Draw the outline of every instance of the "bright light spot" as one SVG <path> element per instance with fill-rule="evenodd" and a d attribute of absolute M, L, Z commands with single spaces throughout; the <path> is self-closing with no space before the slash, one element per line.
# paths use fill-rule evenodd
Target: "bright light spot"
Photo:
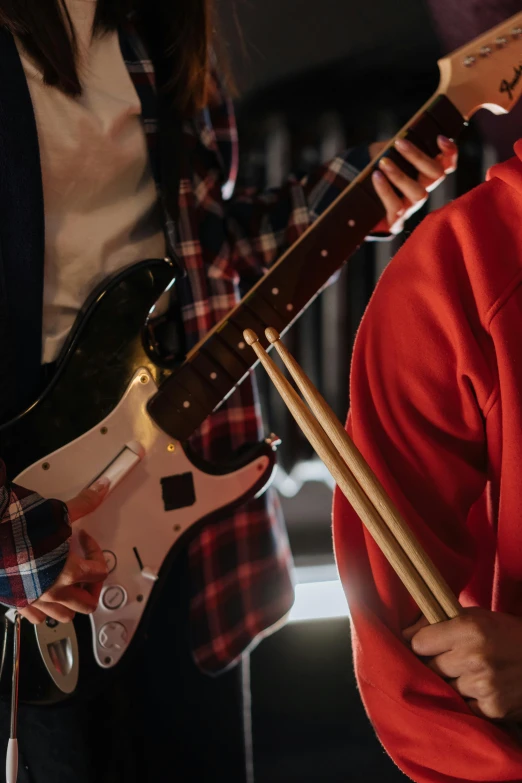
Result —
<path fill-rule="evenodd" d="M 340 580 L 336 579 L 331 581 L 317 581 L 297 584 L 295 590 L 295 602 L 289 615 L 288 622 L 294 622 L 306 621 L 342 617 L 349 617 L 348 606 Z"/>

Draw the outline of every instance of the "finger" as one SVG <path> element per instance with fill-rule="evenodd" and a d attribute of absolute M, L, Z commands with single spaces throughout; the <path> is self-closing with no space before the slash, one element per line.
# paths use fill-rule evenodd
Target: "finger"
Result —
<path fill-rule="evenodd" d="M 416 204 L 424 202 L 427 198 L 426 191 L 419 182 L 410 178 L 390 160 L 387 158 L 381 158 L 379 165 L 382 170 L 390 181 L 412 204 Z"/>
<path fill-rule="evenodd" d="M 98 559 L 89 560 L 79 557 L 73 553 L 69 557 L 60 576 L 57 581 L 46 593 L 51 599 L 56 590 L 73 585 L 103 581 L 107 576 L 108 570 L 103 555 Z"/>
<path fill-rule="evenodd" d="M 480 707 L 478 700 L 474 699 L 469 699 L 471 700 L 467 700 L 468 706 L 473 713 L 479 717 L 483 718 L 487 717 Z"/>
<path fill-rule="evenodd" d="M 442 163 L 446 174 L 452 173 L 456 169 L 458 161 L 458 146 L 451 140 L 444 136 L 439 136 L 437 140 L 439 148 L 441 149 L 442 155 Z"/>
<path fill-rule="evenodd" d="M 459 656 L 453 651 L 451 651 L 434 657 L 427 664 L 430 669 L 444 679 L 452 680 L 461 677 L 461 676 L 465 670 L 465 666 Z"/>
<path fill-rule="evenodd" d="M 46 620 L 46 615 L 41 611 L 33 606 L 29 606 L 18 610 L 20 615 L 33 624 L 39 624 Z"/>
<path fill-rule="evenodd" d="M 465 699 L 472 699 L 481 701 L 489 699 L 495 695 L 493 687 L 490 683 L 484 681 L 484 678 L 480 679 L 475 675 L 464 674 L 464 675 L 454 679 L 451 683 L 452 687 Z"/>
<path fill-rule="evenodd" d="M 375 171 L 372 176 L 372 181 L 374 185 L 376 192 L 380 199 L 386 211 L 386 219 L 389 227 L 392 227 L 396 222 L 405 212 L 402 199 L 396 194 L 391 185 L 384 175 L 379 171 Z"/>
<path fill-rule="evenodd" d="M 390 145 L 390 140 L 386 140 L 384 141 L 374 142 L 370 144 L 368 148 L 369 152 L 369 156 L 371 160 L 376 158 Z"/>
<path fill-rule="evenodd" d="M 437 159 L 432 158 L 410 142 L 404 139 L 399 139 L 395 141 L 395 146 L 403 157 L 417 169 L 419 173 L 425 176 L 428 180 L 437 181 L 443 178 L 445 173 L 441 162 Z"/>
<path fill-rule="evenodd" d="M 86 560 L 102 564 L 107 571 L 107 568 L 101 547 L 99 545 L 96 540 L 83 529 L 79 530 L 79 541 L 85 556 Z"/>
<path fill-rule="evenodd" d="M 104 586 L 102 581 L 97 583 L 87 584 L 82 587 L 86 591 L 91 595 L 97 608 L 99 601 L 101 592 Z"/>
<path fill-rule="evenodd" d="M 422 615 L 413 625 L 403 630 L 402 634 L 406 641 L 410 641 L 413 637 L 420 629 L 429 625 L 428 620 Z"/>
<path fill-rule="evenodd" d="M 53 593 L 53 603 L 58 603 L 74 612 L 85 614 L 90 614 L 97 608 L 98 600 L 89 591 L 78 586 L 66 586 L 68 587 L 57 588 Z"/>
<path fill-rule="evenodd" d="M 453 649 L 453 645 L 456 638 L 455 629 L 453 626 L 454 620 L 439 623 L 420 629 L 411 640 L 411 645 L 414 652 L 418 655 L 426 657 L 434 657 L 440 655 Z"/>
<path fill-rule="evenodd" d="M 38 603 L 38 611 L 60 623 L 65 623 L 69 622 L 74 618 L 75 612 L 71 609 L 61 604 L 48 601 L 40 601 Z"/>
<path fill-rule="evenodd" d="M 83 490 L 74 498 L 68 501 L 67 505 L 69 514 L 70 521 L 73 522 L 80 518 L 85 516 L 92 512 L 101 504 L 108 492 L 110 487 L 110 483 L 108 479 L 104 478 L 98 481 L 90 487 Z"/>

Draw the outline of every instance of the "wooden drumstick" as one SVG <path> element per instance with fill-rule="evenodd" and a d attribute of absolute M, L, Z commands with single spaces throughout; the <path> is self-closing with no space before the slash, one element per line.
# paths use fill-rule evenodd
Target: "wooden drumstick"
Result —
<path fill-rule="evenodd" d="M 281 341 L 279 333 L 274 328 L 267 328 L 265 334 L 270 343 L 274 345 L 278 353 L 315 416 L 360 485 L 445 612 L 448 618 L 457 617 L 461 611 L 461 606 L 444 578 L 423 548 L 387 494 L 385 490 L 353 442 L 331 408 Z"/>
<path fill-rule="evenodd" d="M 256 334 L 248 328 L 243 334 L 245 341 L 252 347 L 282 397 L 290 412 L 344 494 L 355 510 L 413 598 L 426 618 L 431 623 L 441 622 L 448 619 L 448 617 L 379 514 L 355 479 L 348 467 L 330 442 L 325 432 L 315 419 L 313 415 L 262 347 Z"/>

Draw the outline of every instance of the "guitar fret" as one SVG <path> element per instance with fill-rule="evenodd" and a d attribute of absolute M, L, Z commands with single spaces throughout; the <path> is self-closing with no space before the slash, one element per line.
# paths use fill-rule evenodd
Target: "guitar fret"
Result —
<path fill-rule="evenodd" d="M 382 214 L 384 217 L 385 212 L 381 202 L 373 184 L 371 176 L 366 176 L 363 180 L 358 183 L 357 188 L 360 193 L 364 192 L 367 196 L 371 198 L 377 208 L 382 208 Z"/>
<path fill-rule="evenodd" d="M 177 431 L 176 438 L 182 440 L 186 439 L 208 415 L 208 409 L 196 399 L 194 395 L 183 387 L 177 376 L 177 383 L 168 387 L 161 395 L 157 394 L 150 400 L 147 406 L 149 413 L 160 420 L 170 421 L 175 420 L 177 424 Z"/>
<path fill-rule="evenodd" d="M 437 142 L 437 137 L 439 134 L 439 129 L 430 116 L 425 114 L 418 122 L 408 130 L 405 139 L 409 141 L 430 157 L 434 158 L 441 152 Z"/>
<path fill-rule="evenodd" d="M 216 333 L 221 340 L 226 343 L 228 348 L 232 350 L 241 363 L 243 363 L 246 369 L 249 369 L 252 363 L 252 359 L 249 347 L 244 340 L 242 332 L 234 324 L 230 319 Z"/>
<path fill-rule="evenodd" d="M 231 315 L 230 321 L 243 333 L 245 329 L 252 329 L 258 336 L 262 345 L 266 350 L 270 344 L 265 335 L 265 330 L 268 325 L 263 322 L 253 311 L 249 310 L 248 306 L 244 305 Z"/>
<path fill-rule="evenodd" d="M 184 387 L 178 379 L 177 386 L 177 390 L 171 399 L 177 409 L 179 415 L 181 413 L 188 426 L 192 427 L 191 433 L 196 429 L 200 422 L 202 414 L 205 418 L 208 413 L 208 408 L 197 399 L 193 392 Z"/>
<path fill-rule="evenodd" d="M 208 379 L 210 383 L 214 386 L 219 394 L 223 397 L 227 394 L 236 381 L 232 376 L 205 351 L 205 347 L 202 347 L 196 355 L 189 360 L 201 377 Z"/>
<path fill-rule="evenodd" d="M 281 332 L 287 327 L 291 319 L 289 315 L 291 311 L 287 309 L 290 302 L 286 301 L 289 297 L 284 301 L 283 293 L 280 301 L 274 303 L 273 307 L 262 295 L 263 289 L 267 287 L 264 284 L 253 297 L 245 303 L 245 309 L 264 325 L 262 332 L 264 335 L 264 329 L 271 326 Z"/>
<path fill-rule="evenodd" d="M 210 377 L 205 377 L 199 373 L 194 362 L 188 362 L 180 369 L 187 368 L 184 377 L 177 376 L 181 385 L 186 389 L 190 389 L 194 395 L 204 407 L 213 409 L 221 400 L 223 396 L 218 387 Z M 227 379 L 226 391 L 228 391 L 231 380 Z"/>
<path fill-rule="evenodd" d="M 401 155 L 395 148 L 391 148 L 382 156 L 390 160 L 409 177 L 415 180 L 418 178 L 419 174 L 418 170 Z M 379 170 L 379 166 L 377 164 L 374 169 Z"/>
<path fill-rule="evenodd" d="M 214 333 L 205 343 L 206 352 L 212 355 L 213 359 L 234 379 L 234 383 L 238 383 L 248 372 L 250 364 L 246 365 L 243 361 L 238 358 L 232 349 L 228 346 L 226 342 L 222 341 L 218 333 Z"/>
<path fill-rule="evenodd" d="M 464 127 L 468 124 L 464 119 L 460 113 L 446 96 L 440 95 L 428 109 L 426 113 L 433 119 L 440 129 L 440 133 L 454 139 L 458 138 L 461 134 Z"/>

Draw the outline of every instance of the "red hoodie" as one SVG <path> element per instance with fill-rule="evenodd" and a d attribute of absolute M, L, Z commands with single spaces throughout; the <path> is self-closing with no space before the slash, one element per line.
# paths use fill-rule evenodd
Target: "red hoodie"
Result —
<path fill-rule="evenodd" d="M 522 615 L 522 139 L 514 146 L 518 157 L 491 169 L 487 182 L 424 221 L 383 274 L 360 328 L 353 357 L 348 431 L 463 604 Z M 336 554 L 352 617 L 356 673 L 365 706 L 383 745 L 406 774 L 419 783 L 455 783 L 459 781 L 522 781 L 522 750 L 501 727 L 473 715 L 462 698 L 409 650 L 400 634 L 420 613 L 345 499 L 337 490 L 334 505 L 334 538 Z"/>

